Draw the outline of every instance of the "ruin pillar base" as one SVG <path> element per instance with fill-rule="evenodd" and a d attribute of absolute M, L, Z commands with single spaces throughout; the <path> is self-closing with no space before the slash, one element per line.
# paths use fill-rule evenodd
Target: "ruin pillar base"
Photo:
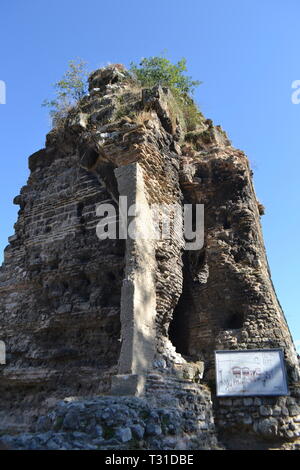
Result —
<path fill-rule="evenodd" d="M 118 396 L 126 395 L 135 396 L 140 396 L 144 394 L 145 388 L 145 384 L 146 380 L 145 376 L 136 374 L 124 374 L 112 376 L 111 389 L 111 394 Z"/>

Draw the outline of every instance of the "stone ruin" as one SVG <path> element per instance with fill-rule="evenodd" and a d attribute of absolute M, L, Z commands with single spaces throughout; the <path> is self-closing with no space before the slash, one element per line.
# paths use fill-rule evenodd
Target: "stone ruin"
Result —
<path fill-rule="evenodd" d="M 20 208 L 14 234 L 9 240 L 0 274 L 0 338 L 6 345 L 6 364 L 0 364 L 0 429 L 3 443 L 11 449 L 266 449 L 294 449 L 300 447 L 300 396 L 299 363 L 290 332 L 271 280 L 260 224 L 262 208 L 255 195 L 248 159 L 243 152 L 233 147 L 222 129 L 203 117 L 193 129 L 169 89 L 159 86 L 143 89 L 121 65 L 114 65 L 96 71 L 89 77 L 89 92 L 68 115 L 63 123 L 48 134 L 45 147 L 29 157 L 30 177 L 14 201 Z M 110 203 L 115 209 L 115 222 L 121 225 L 119 196 L 127 196 L 129 204 L 140 203 L 144 206 L 136 220 L 143 233 L 153 224 L 150 208 L 152 204 L 172 204 L 176 206 L 205 204 L 205 225 L 203 247 L 186 251 L 182 223 L 175 224 L 168 239 L 153 240 L 133 239 L 98 239 L 97 206 Z M 289 392 L 287 396 L 217 397 L 214 354 L 216 350 L 246 350 L 280 348 L 284 353 Z"/>

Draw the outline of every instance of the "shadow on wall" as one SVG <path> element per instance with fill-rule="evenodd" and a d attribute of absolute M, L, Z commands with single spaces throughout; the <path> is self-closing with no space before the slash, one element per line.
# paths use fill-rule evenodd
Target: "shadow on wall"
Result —
<path fill-rule="evenodd" d="M 183 266 L 183 288 L 182 293 L 176 306 L 173 313 L 173 318 L 169 326 L 169 337 L 177 352 L 185 356 L 191 355 L 190 346 L 190 337 L 191 321 L 195 314 L 194 302 L 191 294 L 192 278 L 191 276 L 187 253 L 184 253 L 183 258 L 184 265 Z"/>

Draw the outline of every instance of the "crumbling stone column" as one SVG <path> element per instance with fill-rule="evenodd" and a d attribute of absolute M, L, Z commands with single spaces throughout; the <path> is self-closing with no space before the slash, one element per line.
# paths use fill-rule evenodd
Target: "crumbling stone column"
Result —
<path fill-rule="evenodd" d="M 142 168 L 136 162 L 114 170 L 118 183 L 119 193 L 124 201 L 127 196 L 127 206 L 120 204 L 121 230 L 127 232 L 125 278 L 123 282 L 121 298 L 121 338 L 122 344 L 118 367 L 118 375 L 112 378 L 112 393 L 140 395 L 143 391 L 145 380 L 145 375 L 152 365 L 155 351 L 155 324 L 156 308 L 155 271 L 156 267 L 155 254 L 155 242 L 152 235 L 153 222 L 145 188 Z"/>

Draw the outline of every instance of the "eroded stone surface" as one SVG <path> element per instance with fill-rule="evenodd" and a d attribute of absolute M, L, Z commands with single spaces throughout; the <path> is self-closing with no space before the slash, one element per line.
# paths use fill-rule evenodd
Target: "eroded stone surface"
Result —
<path fill-rule="evenodd" d="M 27 431 L 16 438 L 8 437 L 5 442 L 19 448 L 105 448 L 109 446 L 125 446 L 135 438 L 143 448 L 144 436 L 151 448 L 180 448 L 191 435 L 197 435 L 195 446 L 206 448 L 215 446 L 215 422 L 220 434 L 240 436 L 244 434 L 262 439 L 296 442 L 299 437 L 299 365 L 289 330 L 272 284 L 261 231 L 260 218 L 262 208 L 255 195 L 248 161 L 244 153 L 232 147 L 224 131 L 204 117 L 193 130 L 187 129 L 185 120 L 170 91 L 161 87 L 143 90 L 120 64 L 95 71 L 89 79 L 89 94 L 71 111 L 64 124 L 48 133 L 45 147 L 29 158 L 30 178 L 14 201 L 20 208 L 14 234 L 9 240 L 0 274 L 0 339 L 6 343 L 7 363 L 0 366 L 1 409 L 0 414 L 1 432 Z M 174 225 L 170 239 L 157 241 L 145 248 L 150 265 L 143 268 L 151 296 L 147 329 L 143 317 L 143 301 L 130 303 L 131 324 L 150 338 L 149 348 L 144 348 L 142 336 L 134 343 L 134 329 L 130 340 L 120 308 L 129 300 L 123 283 L 129 280 L 138 291 L 142 291 L 143 279 L 134 269 L 138 260 L 134 244 L 124 240 L 98 240 L 96 232 L 97 223 L 96 206 L 101 203 L 112 203 L 119 219 L 118 197 L 122 191 L 117 176 L 137 164 L 143 176 L 143 195 L 148 204 L 161 203 L 182 207 L 184 203 L 205 205 L 205 236 L 203 249 L 186 252 L 181 222 Z M 283 348 L 291 396 L 275 398 L 264 397 L 221 399 L 215 398 L 213 353 L 215 349 Z M 80 412 L 88 408 L 88 401 L 81 397 L 94 396 L 110 390 L 112 375 L 145 373 L 147 398 L 153 400 L 153 419 L 119 423 L 116 415 L 112 414 L 113 435 L 104 437 L 103 422 L 86 421 L 84 427 L 78 425 Z M 156 408 L 169 407 L 170 393 L 178 409 L 184 410 L 185 428 L 177 429 L 175 418 L 165 434 L 162 418 Z M 75 401 L 54 430 L 52 418 L 62 408 L 54 403 L 72 395 Z M 123 404 L 122 398 L 95 398 L 100 415 L 105 404 Z M 136 367 L 139 342 L 143 345 L 143 368 Z M 122 368 L 122 347 L 130 359 Z M 136 411 L 143 409 L 142 399 L 137 399 Z M 123 347 L 129 337 L 129 347 Z M 210 390 L 215 400 L 212 406 Z M 204 392 L 206 383 L 211 389 Z"/>

